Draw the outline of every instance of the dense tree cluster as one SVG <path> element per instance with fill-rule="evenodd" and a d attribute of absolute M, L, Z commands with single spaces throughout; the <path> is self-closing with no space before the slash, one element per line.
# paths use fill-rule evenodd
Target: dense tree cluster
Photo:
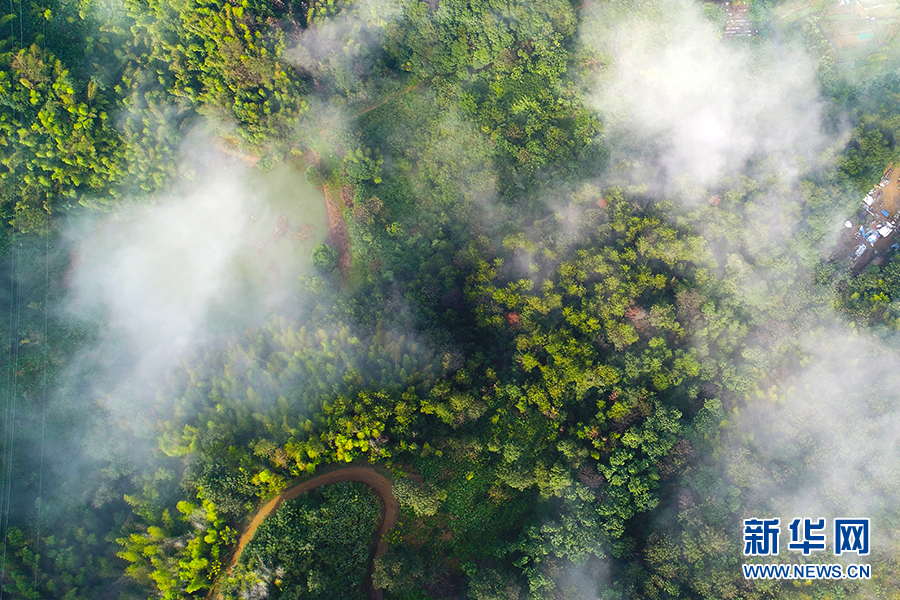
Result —
<path fill-rule="evenodd" d="M 362 599 L 367 597 L 365 584 L 371 547 L 380 518 L 378 501 L 369 489 L 357 483 L 338 483 L 310 493 L 310 497 L 298 499 L 285 504 L 264 522 L 242 555 L 240 564 L 230 576 L 223 590 L 225 598 L 241 598 L 263 594 L 273 598 L 335 598 Z"/>
<path fill-rule="evenodd" d="M 832 133 L 851 132 L 811 170 L 787 177 L 761 160 L 681 206 L 630 182 L 627 173 L 653 171 L 653 154 L 623 157 L 602 134 L 602 116 L 586 108 L 580 72 L 603 68 L 577 44 L 582 4 L 517 0 L 310 0 L 127 0 L 123 3 L 48 3 L 0 8 L 0 201 L 5 262 L 2 331 L 9 343 L 2 437 L 5 517 L 3 593 L 13 598 L 203 598 L 215 588 L 227 597 L 362 598 L 369 580 L 389 598 L 807 598 L 804 588 L 742 578 L 739 521 L 760 505 L 753 477 L 811 483 L 803 466 L 819 464 L 822 447 L 805 437 L 791 450 L 807 458 L 763 468 L 748 457 L 766 448 L 732 425 L 766 406 L 779 411 L 798 382 L 792 373 L 815 358 L 796 340 L 826 330 L 834 313 L 856 326 L 886 332 L 900 327 L 900 263 L 854 275 L 830 250 L 836 227 L 897 155 L 899 78 L 891 65 L 859 84 L 820 68 Z M 194 177 L 179 159 L 179 146 L 200 122 L 214 130 L 218 147 L 265 171 L 281 160 L 295 163 L 328 198 L 331 236 L 307 257 L 312 267 L 289 296 L 255 324 L 199 348 L 165 376 L 129 431 L 96 395 L 128 394 L 103 379 L 129 358 L 93 351 L 111 323 L 103 313 L 68 322 L 62 307 L 73 263 L 58 217 L 126 204 L 138 215 L 155 192 Z M 263 523 L 233 572 L 224 574 L 247 518 L 262 502 L 321 469 L 368 463 L 390 470 L 401 516 L 369 573 L 379 506 L 371 491 L 354 484 L 332 484 L 285 506 Z M 887 551 L 871 589 L 833 581 L 816 588 L 835 599 L 879 595 L 899 574 Z M 84 454 L 69 468 L 42 469 L 47 438 L 58 453 Z M 753 1 L 751 16 L 773 32 L 772 6 Z M 869 415 L 889 414 L 892 404 L 854 396 Z M 900 528 L 887 507 L 877 506 L 885 530 Z M 723 12 L 707 4 L 708 17 L 722 22 Z"/>

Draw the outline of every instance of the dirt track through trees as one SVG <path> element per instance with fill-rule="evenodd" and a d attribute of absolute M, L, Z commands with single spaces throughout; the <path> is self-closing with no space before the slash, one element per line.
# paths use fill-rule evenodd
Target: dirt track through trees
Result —
<path fill-rule="evenodd" d="M 373 600 L 381 600 L 382 596 L 381 590 L 374 587 L 372 579 L 375 558 L 384 554 L 387 549 L 385 534 L 396 524 L 399 509 L 397 500 L 393 493 L 391 481 L 377 471 L 374 467 L 366 465 L 344 467 L 322 474 L 286 490 L 270 500 L 258 510 L 242 533 L 235 551 L 227 568 L 220 578 L 227 578 L 263 520 L 278 509 L 284 501 L 295 499 L 302 494 L 322 486 L 342 482 L 358 482 L 370 487 L 377 495 L 382 506 L 382 517 L 373 549 L 370 555 L 367 583 L 369 598 Z M 214 585 L 209 596 L 221 600 L 222 596 L 217 590 L 218 586 Z"/>
<path fill-rule="evenodd" d="M 325 184 L 323 191 L 325 197 L 329 226 L 328 242 L 337 250 L 337 266 L 342 276 L 346 277 L 351 264 L 350 242 L 347 228 L 342 212 L 340 194 Z"/>

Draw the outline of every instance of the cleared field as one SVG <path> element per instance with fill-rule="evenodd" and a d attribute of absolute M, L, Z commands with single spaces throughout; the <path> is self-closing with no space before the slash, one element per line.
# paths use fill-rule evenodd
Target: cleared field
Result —
<path fill-rule="evenodd" d="M 900 26 L 900 0 L 881 1 L 877 0 L 827 2 L 803 0 L 783 5 L 778 12 L 781 23 L 786 26 L 798 26 L 810 18 L 816 18 L 818 28 L 837 53 L 836 58 L 839 67 L 846 68 L 852 66 L 864 65 L 883 60 L 887 52 L 894 43 Z"/>

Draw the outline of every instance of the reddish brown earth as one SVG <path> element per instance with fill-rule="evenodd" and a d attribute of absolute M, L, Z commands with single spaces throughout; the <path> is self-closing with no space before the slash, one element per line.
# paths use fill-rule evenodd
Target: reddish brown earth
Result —
<path fill-rule="evenodd" d="M 227 577 L 237 563 L 244 549 L 253 537 L 263 520 L 278 509 L 284 501 L 294 499 L 304 493 L 322 486 L 342 482 L 358 482 L 370 487 L 378 496 L 382 509 L 382 519 L 376 537 L 377 541 L 370 557 L 367 581 L 370 600 L 382 600 L 382 591 L 373 586 L 372 577 L 374 559 L 386 553 L 388 545 L 384 535 L 397 523 L 399 507 L 397 500 L 393 493 L 391 481 L 370 465 L 344 467 L 322 474 L 288 489 L 270 500 L 258 510 L 242 533 L 235 551 L 228 566 L 221 577 Z M 208 597 L 221 600 L 222 596 L 217 591 L 218 586 L 214 585 Z"/>
<path fill-rule="evenodd" d="M 335 193 L 335 190 L 329 189 L 329 186 L 324 186 L 323 191 L 326 201 L 327 212 L 329 223 L 329 233 L 328 240 L 331 245 L 334 246 L 338 253 L 337 265 L 342 275 L 346 276 L 351 264 L 350 242 L 347 228 L 343 216 L 341 206 L 342 202 L 339 195 Z"/>
<path fill-rule="evenodd" d="M 340 189 L 340 196 L 342 200 L 344 207 L 349 208 L 353 208 L 354 187 L 350 185 L 342 185 Z"/>

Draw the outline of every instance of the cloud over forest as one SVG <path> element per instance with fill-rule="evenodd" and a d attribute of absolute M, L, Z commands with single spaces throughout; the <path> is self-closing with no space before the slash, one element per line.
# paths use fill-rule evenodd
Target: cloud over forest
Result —
<path fill-rule="evenodd" d="M 900 471 L 900 440 L 895 431 L 899 408 L 896 375 L 900 359 L 895 337 L 882 338 L 856 330 L 832 308 L 812 277 L 809 266 L 822 260 L 814 244 L 804 257 L 798 254 L 797 232 L 810 228 L 803 214 L 815 184 L 808 181 L 817 169 L 835 168 L 828 145 L 839 150 L 844 142 L 841 132 L 825 131 L 826 100 L 821 96 L 814 59 L 798 46 L 769 40 L 722 40 L 720 29 L 703 16 L 699 3 L 648 4 L 632 11 L 607 4 L 592 6 L 580 29 L 580 41 L 596 65 L 587 100 L 602 117 L 616 183 L 643 184 L 653 198 L 681 200 L 686 206 L 687 223 L 706 239 L 723 269 L 724 286 L 732 292 L 751 325 L 741 367 L 749 382 L 736 409 L 726 412 L 730 450 L 717 460 L 725 480 L 745 490 L 742 506 L 761 511 L 757 517 L 781 517 L 783 525 L 796 517 L 873 517 L 877 537 L 898 497 L 891 485 Z M 830 215 L 839 229 L 846 198 L 832 198 Z M 729 189 L 736 190 L 734 199 L 719 198 L 709 207 L 710 194 Z M 837 189 L 818 188 L 815 193 L 840 193 Z M 825 236 L 821 244 L 832 244 L 836 234 Z"/>
<path fill-rule="evenodd" d="M 607 138 L 628 152 L 613 152 L 613 162 L 635 152 L 651 159 L 651 168 L 635 174 L 652 189 L 671 196 L 693 186 L 712 187 L 724 177 L 743 172 L 751 161 L 765 161 L 790 177 L 826 145 L 822 124 L 823 105 L 819 98 L 814 62 L 801 48 L 768 44 L 751 46 L 740 41 L 723 42 L 718 27 L 703 16 L 699 2 L 660 3 L 630 11 L 599 5 L 589 11 L 580 29 L 580 41 L 601 65 L 592 84 L 588 101 L 604 118 Z"/>
<path fill-rule="evenodd" d="M 98 359 L 106 362 L 107 389 L 97 393 L 108 396 L 109 407 L 129 413 L 136 399 L 150 400 L 158 380 L 192 350 L 219 341 L 224 333 L 238 332 L 261 321 L 268 309 L 297 292 L 297 273 L 309 268 L 309 247 L 327 231 L 321 197 L 303 180 L 302 174 L 287 166 L 266 174 L 255 173 L 238 160 L 221 154 L 206 140 L 196 140 L 195 150 L 184 155 L 184 165 L 196 175 L 157 197 L 153 206 L 70 224 L 68 235 L 73 241 L 73 260 L 68 278 L 70 290 L 66 308 L 74 319 L 92 314 L 103 315 L 107 324 L 87 356 L 94 357 L 87 361 L 80 359 L 69 368 L 74 373 L 92 366 L 87 363 Z"/>

